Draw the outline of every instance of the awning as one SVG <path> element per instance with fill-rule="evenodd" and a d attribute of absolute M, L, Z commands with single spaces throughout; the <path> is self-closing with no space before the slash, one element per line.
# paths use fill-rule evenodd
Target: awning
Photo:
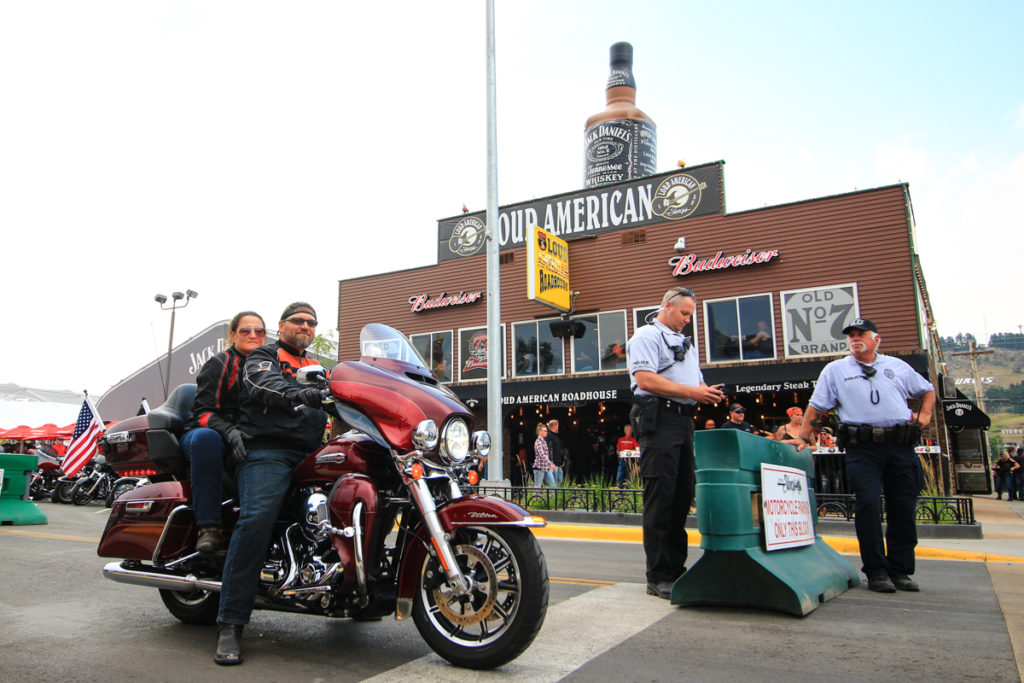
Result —
<path fill-rule="evenodd" d="M 955 399 L 948 399 L 942 401 L 945 420 L 948 426 L 955 428 L 975 428 L 988 429 L 991 425 L 991 419 L 979 409 L 977 405 L 957 389 Z"/>

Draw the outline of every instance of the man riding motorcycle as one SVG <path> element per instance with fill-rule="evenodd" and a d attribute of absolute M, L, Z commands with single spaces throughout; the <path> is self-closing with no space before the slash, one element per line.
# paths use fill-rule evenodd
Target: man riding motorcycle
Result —
<path fill-rule="evenodd" d="M 299 386 L 294 375 L 298 368 L 317 364 L 306 356 L 305 350 L 312 343 L 317 323 L 315 311 L 307 302 L 295 302 L 287 306 L 280 317 L 279 342 L 253 350 L 246 359 L 239 427 L 246 441 L 247 457 L 237 470 L 240 513 L 230 543 L 224 569 L 218 621 L 218 642 L 214 660 L 223 666 L 242 663 L 240 641 L 242 630 L 249 620 L 254 604 L 260 575 L 277 516 L 290 484 L 292 470 L 321 443 L 327 415 L 321 407 L 321 397 L 318 389 Z"/>

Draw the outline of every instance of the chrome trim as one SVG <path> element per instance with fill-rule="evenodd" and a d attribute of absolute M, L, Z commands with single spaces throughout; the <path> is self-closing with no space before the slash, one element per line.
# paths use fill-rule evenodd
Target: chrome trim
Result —
<path fill-rule="evenodd" d="M 368 599 L 366 581 L 366 572 L 364 564 L 362 541 L 363 543 L 363 537 L 362 528 L 360 519 L 362 515 L 363 502 L 359 501 L 354 505 L 352 524 L 354 531 L 353 539 L 355 559 L 355 565 L 357 584 L 357 590 L 360 596 L 359 601 L 360 606 L 366 606 Z"/>
<path fill-rule="evenodd" d="M 439 439 L 439 433 L 436 423 L 429 418 L 418 423 L 414 431 L 413 438 L 413 442 L 416 447 L 423 450 L 433 450 L 437 446 Z"/>
<path fill-rule="evenodd" d="M 405 620 L 411 617 L 413 605 L 413 599 L 409 598 L 398 598 L 396 602 L 396 609 L 395 616 L 396 620 Z"/>
<path fill-rule="evenodd" d="M 188 591 L 203 590 L 221 592 L 221 581 L 200 578 L 190 574 L 179 576 L 165 574 L 155 571 L 146 571 L 124 568 L 120 562 L 115 561 L 107 564 L 103 569 L 104 577 L 118 582 L 183 592 Z"/>
<path fill-rule="evenodd" d="M 157 566 L 161 566 L 158 560 L 162 546 L 165 540 L 171 524 L 176 515 L 183 511 L 192 509 L 188 505 L 182 504 L 173 509 L 168 516 L 153 554 L 152 559 L 153 564 Z"/>
<path fill-rule="evenodd" d="M 445 573 L 449 583 L 456 595 L 463 595 L 470 589 L 469 582 L 462 572 L 455 557 L 438 517 L 435 503 L 424 479 L 417 479 L 409 482 L 408 487 L 422 515 L 429 534 L 435 542 L 436 549 L 442 554 L 442 567 L 446 567 Z"/>
<path fill-rule="evenodd" d="M 146 513 L 151 511 L 154 501 L 150 500 L 146 500 L 144 501 L 132 501 L 125 503 L 124 509 L 126 513 Z M 129 505 L 138 505 L 140 504 L 143 506 L 139 508 L 133 507 L 129 507 Z"/>
<path fill-rule="evenodd" d="M 318 455 L 315 459 L 316 464 L 333 463 L 343 463 L 347 461 L 347 455 L 340 453 L 331 453 L 329 454 Z"/>
<path fill-rule="evenodd" d="M 134 440 L 134 435 L 132 432 L 124 431 L 122 432 L 113 432 L 105 434 L 105 438 L 107 442 L 112 444 L 119 443 L 128 443 Z"/>
<path fill-rule="evenodd" d="M 286 529 L 284 536 L 284 541 L 289 563 L 289 568 L 284 580 L 279 588 L 272 590 L 274 594 L 290 589 L 298 575 L 298 568 L 290 537 L 292 530 L 298 527 L 298 523 L 294 523 Z"/>

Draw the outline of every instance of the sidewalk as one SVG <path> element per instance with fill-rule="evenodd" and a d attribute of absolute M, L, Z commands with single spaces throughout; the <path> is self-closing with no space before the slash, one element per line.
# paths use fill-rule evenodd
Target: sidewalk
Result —
<path fill-rule="evenodd" d="M 920 540 L 915 554 L 920 559 L 933 559 L 1024 563 L 1024 502 L 997 500 L 994 495 L 973 497 L 974 514 L 982 529 L 983 539 L 949 539 L 927 538 Z M 560 521 L 557 515 L 550 515 L 548 527 L 533 531 L 539 537 L 597 541 L 642 542 L 642 529 L 635 524 L 575 523 Z M 825 533 L 821 538 L 839 553 L 857 555 L 859 551 L 852 524 L 848 533 Z M 688 525 L 689 543 L 693 546 L 699 546 L 701 537 L 695 526 L 695 520 L 691 514 Z"/>

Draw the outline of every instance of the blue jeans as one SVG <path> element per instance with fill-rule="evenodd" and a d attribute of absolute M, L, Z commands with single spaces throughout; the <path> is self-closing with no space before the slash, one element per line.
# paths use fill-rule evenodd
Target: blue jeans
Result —
<path fill-rule="evenodd" d="M 542 485 L 556 486 L 555 480 L 554 471 L 550 470 L 533 469 L 534 483 L 534 487 L 541 487 Z"/>
<path fill-rule="evenodd" d="M 1012 474 L 1012 484 L 1010 490 L 1010 500 L 1024 500 L 1024 474 L 1019 470 Z"/>
<path fill-rule="evenodd" d="M 237 476 L 240 504 L 240 513 L 231 538 L 223 575 L 219 611 L 217 621 L 222 624 L 247 624 L 253 608 L 261 571 L 271 541 L 274 525 L 290 485 L 292 471 L 305 457 L 305 452 L 285 449 L 250 450 L 247 459 L 238 467 Z"/>
<path fill-rule="evenodd" d="M 629 462 L 626 458 L 619 458 L 616 481 L 617 485 L 621 487 L 628 476 Z"/>
<path fill-rule="evenodd" d="M 1005 490 L 1008 494 L 1008 499 L 1011 500 L 1015 499 L 1014 476 L 1012 473 L 1002 474 L 996 474 L 994 478 L 995 491 L 999 497 Z"/>
<path fill-rule="evenodd" d="M 552 472 L 555 487 L 561 487 L 564 480 L 564 470 L 561 466 L 557 466 Z"/>
<path fill-rule="evenodd" d="M 194 519 L 196 526 L 219 526 L 221 522 L 220 509 L 222 500 L 221 491 L 224 445 L 222 438 L 218 432 L 208 428 L 196 428 L 187 432 L 181 440 L 181 445 L 184 453 L 191 465 L 191 487 Z"/>

